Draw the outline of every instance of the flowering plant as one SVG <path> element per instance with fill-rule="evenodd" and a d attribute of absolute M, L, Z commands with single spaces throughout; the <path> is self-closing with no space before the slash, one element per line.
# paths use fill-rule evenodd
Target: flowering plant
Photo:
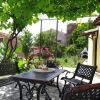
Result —
<path fill-rule="evenodd" d="M 53 56 L 49 49 L 50 48 L 43 47 L 42 49 L 41 56 L 44 60 L 44 63 L 46 63 L 46 62 L 49 58 Z"/>

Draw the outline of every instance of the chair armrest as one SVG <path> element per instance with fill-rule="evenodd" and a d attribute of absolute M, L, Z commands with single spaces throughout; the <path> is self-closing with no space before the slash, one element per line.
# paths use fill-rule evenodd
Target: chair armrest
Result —
<path fill-rule="evenodd" d="M 75 73 L 67 70 L 66 69 L 67 73 L 66 71 L 66 77 L 67 75 L 67 74 L 72 73 L 74 74 Z"/>
<path fill-rule="evenodd" d="M 66 78 L 69 79 L 73 78 L 73 76 L 69 78 L 68 75 L 68 74 L 73 73 L 73 74 L 75 73 L 67 70 L 63 71 L 66 73 L 64 77 L 61 78 L 61 80 L 65 80 Z"/>

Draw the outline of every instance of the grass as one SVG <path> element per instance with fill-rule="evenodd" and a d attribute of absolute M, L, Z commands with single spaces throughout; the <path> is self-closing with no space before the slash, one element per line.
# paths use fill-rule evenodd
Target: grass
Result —
<path fill-rule="evenodd" d="M 77 56 L 65 56 L 67 57 L 56 58 L 56 61 L 59 62 L 60 66 L 65 67 L 71 67 L 75 68 L 78 63 L 78 62 L 82 62 L 82 58 Z M 22 69 L 26 66 L 25 65 L 24 63 L 26 63 L 22 61 L 24 60 L 20 60 L 19 62 L 19 66 L 22 71 L 25 69 Z M 34 57 L 34 61 L 33 62 L 35 63 L 39 61 L 39 59 L 38 57 Z M 34 64 L 31 64 L 31 68 L 35 67 L 34 66 Z M 41 58 L 40 60 L 43 61 Z M 52 59 L 52 58 L 51 57 L 51 59 Z"/>
<path fill-rule="evenodd" d="M 82 62 L 82 58 L 78 56 L 65 56 L 67 57 L 56 58 L 56 61 L 58 61 L 62 67 L 76 67 L 76 66 L 78 62 Z M 40 59 L 37 58 L 33 60 L 35 61 L 36 62 Z"/>
<path fill-rule="evenodd" d="M 59 61 L 61 65 L 61 66 L 66 67 L 76 67 L 76 66 L 78 62 L 82 62 L 82 59 L 80 57 L 76 56 L 66 56 L 68 57 L 57 58 L 57 61 Z"/>

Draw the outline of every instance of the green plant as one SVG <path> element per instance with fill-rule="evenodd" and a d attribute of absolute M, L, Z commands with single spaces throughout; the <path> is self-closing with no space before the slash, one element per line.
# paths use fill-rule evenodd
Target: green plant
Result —
<path fill-rule="evenodd" d="M 89 28 L 93 28 L 92 23 L 91 25 L 90 21 L 87 23 L 80 23 L 78 24 L 76 29 L 74 29 L 74 30 L 71 34 L 71 36 L 69 40 L 69 44 L 66 48 L 66 53 L 72 55 L 80 54 L 80 52 L 81 52 L 83 48 L 88 46 L 88 37 L 84 36 L 83 37 L 81 33 L 85 31 L 86 30 L 91 29 Z"/>
<path fill-rule="evenodd" d="M 46 14 L 50 17 L 55 17 L 64 21 L 68 20 L 72 20 L 72 19 L 76 20 L 76 18 L 87 16 L 91 16 L 94 11 L 100 12 L 100 4 L 99 0 L 76 0 L 70 0 L 70 2 L 67 1 L 69 0 L 0 0 L 0 28 L 10 29 L 10 36 L 6 44 L 6 47 L 3 60 L 6 60 L 10 58 L 13 54 L 13 52 L 15 52 L 17 45 L 17 37 L 20 32 L 29 24 L 36 23 L 34 22 L 38 21 L 40 13 L 41 14 Z M 12 45 L 14 38 L 16 41 L 15 45 Z"/>
<path fill-rule="evenodd" d="M 21 37 L 22 51 L 24 54 L 24 56 L 26 60 L 26 66 L 29 67 L 29 63 L 30 61 L 29 56 L 30 50 L 33 44 L 32 39 L 32 32 L 31 34 L 28 30 L 24 30 L 24 33 L 22 37 Z"/>
<path fill-rule="evenodd" d="M 41 47 L 45 47 L 44 46 L 50 49 L 51 51 L 54 55 L 54 57 L 62 57 L 64 55 L 65 47 L 62 43 L 56 41 L 56 34 L 57 34 L 54 30 L 50 30 L 45 32 L 40 33 L 40 34 L 36 36 L 34 40 L 34 45 L 36 46 L 40 46 L 40 39 L 41 41 Z M 40 35 L 41 34 L 41 38 Z"/>

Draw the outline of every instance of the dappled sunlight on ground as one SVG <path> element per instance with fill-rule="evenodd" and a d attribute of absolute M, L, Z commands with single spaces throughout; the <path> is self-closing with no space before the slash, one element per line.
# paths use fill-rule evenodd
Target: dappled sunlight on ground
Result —
<path fill-rule="evenodd" d="M 15 84 L 10 84 L 12 85 L 8 85 L 6 86 L 0 87 L 0 100 L 20 100 L 19 96 L 19 92 L 18 88 L 19 87 L 15 88 Z M 49 95 L 52 99 L 53 100 L 60 100 L 59 95 L 58 89 L 54 86 L 48 86 L 47 85 L 46 90 L 49 94 Z M 24 89 L 23 91 L 23 100 L 28 100 L 25 95 L 26 91 Z M 33 94 L 33 99 L 31 100 L 36 100 L 36 95 L 37 97 L 36 92 L 35 90 Z M 42 93 L 41 98 L 40 100 L 45 100 L 45 98 L 43 94 Z M 63 86 L 60 82 L 60 88 L 64 87 Z"/>
<path fill-rule="evenodd" d="M 9 85 L 1 87 L 0 88 L 0 100 L 19 100 L 19 92 L 18 88 L 19 87 L 15 88 L 15 84 L 11 84 L 13 85 Z M 58 90 L 55 86 L 47 86 L 47 88 L 46 89 L 52 99 L 53 100 L 60 100 Z M 99 82 L 100 84 L 100 74 L 98 75 L 97 71 L 94 77 L 93 82 L 94 83 L 98 83 Z M 62 90 L 64 83 L 64 81 L 63 80 L 59 80 L 59 85 L 61 90 Z M 69 71 L 74 72 L 75 68 L 63 68 Z M 26 91 L 24 89 L 23 91 L 24 99 L 22 100 L 27 100 L 27 98 L 25 96 Z M 33 100 L 36 100 L 36 90 L 33 95 L 34 99 L 33 97 Z M 61 79 L 61 77 L 65 76 L 65 73 L 64 73 L 62 74 L 61 74 L 59 79 Z M 40 100 L 45 100 L 43 96 L 43 94 Z M 54 84 L 56 81 L 56 77 L 54 80 L 55 81 Z"/>

